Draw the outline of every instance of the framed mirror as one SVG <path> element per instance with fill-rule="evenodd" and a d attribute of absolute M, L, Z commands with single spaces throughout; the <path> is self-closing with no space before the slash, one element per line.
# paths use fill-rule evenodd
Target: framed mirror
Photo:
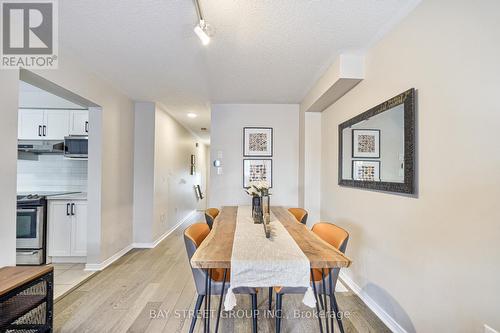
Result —
<path fill-rule="evenodd" d="M 415 124 L 415 89 L 412 88 L 339 125 L 339 185 L 360 188 L 411 194 L 415 194 L 415 135 L 416 131 Z"/>

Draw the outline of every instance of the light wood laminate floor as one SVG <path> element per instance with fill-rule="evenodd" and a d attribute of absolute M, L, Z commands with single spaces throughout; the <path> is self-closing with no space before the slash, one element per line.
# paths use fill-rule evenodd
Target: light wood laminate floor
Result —
<path fill-rule="evenodd" d="M 55 303 L 54 327 L 56 332 L 188 332 L 191 319 L 190 312 L 194 307 L 196 292 L 184 245 L 182 234 L 186 226 L 182 226 L 154 249 L 134 249 L 107 268 L 94 276 L 74 290 Z M 348 317 L 343 320 L 346 332 L 390 332 L 387 328 L 366 306 L 353 292 L 344 292 L 337 295 L 340 310 L 345 312 Z M 309 318 L 313 312 L 301 303 L 301 295 L 285 295 L 283 309 L 288 319 L 283 319 L 282 332 L 319 332 L 319 326 L 316 318 Z M 219 332 L 234 332 L 243 333 L 252 331 L 251 319 L 244 316 L 250 308 L 250 300 L 248 295 L 239 295 L 235 314 L 237 318 L 227 315 L 221 321 Z M 261 314 L 258 323 L 259 332 L 275 332 L 274 318 Z M 258 309 L 265 313 L 267 306 L 267 291 L 258 294 Z M 195 332 L 203 332 L 203 321 L 198 320 Z M 218 302 L 218 297 L 214 296 L 212 300 L 214 313 Z M 295 313 L 298 309 L 303 318 L 296 318 Z"/>

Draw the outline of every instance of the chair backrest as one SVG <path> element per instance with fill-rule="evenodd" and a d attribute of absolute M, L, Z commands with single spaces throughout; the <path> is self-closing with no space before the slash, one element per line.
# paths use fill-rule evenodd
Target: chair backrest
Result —
<path fill-rule="evenodd" d="M 196 250 L 207 236 L 209 234 L 210 230 L 208 225 L 204 223 L 197 223 L 188 227 L 184 232 L 184 240 L 189 262 L 191 268 L 197 291 L 199 295 L 203 295 L 205 291 L 205 280 L 206 272 L 200 269 L 193 268 L 190 261 Z"/>
<path fill-rule="evenodd" d="M 326 242 L 333 246 L 343 253 L 345 253 L 349 236 L 348 232 L 342 228 L 334 224 L 325 222 L 318 222 L 313 226 L 312 231 L 318 236 Z"/>
<path fill-rule="evenodd" d="M 342 228 L 334 224 L 325 222 L 317 222 L 313 227 L 311 231 L 315 233 L 319 237 L 323 240 L 331 245 L 340 251 L 340 252 L 345 253 L 347 245 L 349 238 L 349 233 Z M 332 274 L 332 286 L 334 290 L 337 283 L 340 268 L 335 268 L 331 270 Z M 321 280 L 321 270 L 313 270 L 313 278 L 315 282 Z M 328 272 L 326 276 L 330 273 Z"/>
<path fill-rule="evenodd" d="M 205 218 L 208 225 L 211 230 L 214 221 L 217 216 L 218 216 L 219 212 L 220 211 L 216 208 L 208 208 L 205 212 Z"/>
<path fill-rule="evenodd" d="M 301 208 L 289 208 L 288 211 L 293 215 L 294 215 L 298 222 L 299 222 L 305 225 L 307 221 L 308 216 L 308 212 L 305 210 Z"/>

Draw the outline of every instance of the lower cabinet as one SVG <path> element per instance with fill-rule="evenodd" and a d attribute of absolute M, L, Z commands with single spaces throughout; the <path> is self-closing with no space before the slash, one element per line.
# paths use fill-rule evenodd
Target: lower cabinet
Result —
<path fill-rule="evenodd" d="M 48 255 L 57 257 L 62 256 L 71 256 L 75 257 L 86 256 L 87 250 L 87 201 L 82 201 L 49 200 L 48 207 Z"/>

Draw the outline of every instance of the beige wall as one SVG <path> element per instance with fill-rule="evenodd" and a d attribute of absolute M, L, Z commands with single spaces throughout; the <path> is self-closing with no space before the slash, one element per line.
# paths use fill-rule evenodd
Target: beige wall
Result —
<path fill-rule="evenodd" d="M 200 151 L 195 145 L 197 141 L 194 136 L 166 112 L 157 106 L 155 114 L 155 124 L 154 191 L 154 209 L 153 240 L 157 239 L 166 232 L 170 230 L 178 223 L 185 218 L 197 208 L 198 204 L 194 188 L 196 176 L 190 174 L 190 154 L 197 155 L 199 165 L 206 163 Z"/>
<path fill-rule="evenodd" d="M 347 254 L 355 261 L 346 272 L 358 285 L 408 332 L 481 332 L 484 323 L 500 330 L 499 278 L 500 274 L 500 211 L 498 207 L 500 195 L 500 142 L 496 137 L 500 127 L 500 109 L 497 96 L 500 90 L 500 2 L 495 0 L 485 1 L 428 0 L 422 2 L 409 16 L 368 52 L 366 59 L 366 79 L 323 113 L 322 206 L 322 218 L 334 221 L 351 232 Z M 412 197 L 341 187 L 337 186 L 338 124 L 411 87 L 418 89 L 418 196 Z"/>
<path fill-rule="evenodd" d="M 19 82 L 19 71 L 15 70 L 0 70 L 0 155 L 2 159 L 0 163 L 0 261 L 0 267 L 10 265 L 15 265 L 16 257 L 16 184 L 17 162 L 17 125 L 18 119 L 17 115 Z"/>
<path fill-rule="evenodd" d="M 210 147 L 200 142 L 197 150 L 196 151 L 197 156 L 196 159 L 196 167 L 197 177 L 195 183 L 199 183 L 201 187 L 203 193 L 204 199 L 198 201 L 197 210 L 205 210 L 207 207 L 208 199 L 207 195 L 208 193 L 209 180 L 209 175 L 210 155 Z"/>
<path fill-rule="evenodd" d="M 221 159 L 223 174 L 217 174 L 216 167 L 210 166 L 210 184 L 209 205 L 213 207 L 219 207 L 227 205 L 249 205 L 251 200 L 244 190 L 243 185 L 243 159 L 252 158 L 243 156 L 243 127 L 273 127 L 273 154 L 272 158 L 272 180 L 273 184 L 271 200 L 272 204 L 293 207 L 297 207 L 299 200 L 299 104 L 213 104 L 211 108 L 211 159 Z"/>

